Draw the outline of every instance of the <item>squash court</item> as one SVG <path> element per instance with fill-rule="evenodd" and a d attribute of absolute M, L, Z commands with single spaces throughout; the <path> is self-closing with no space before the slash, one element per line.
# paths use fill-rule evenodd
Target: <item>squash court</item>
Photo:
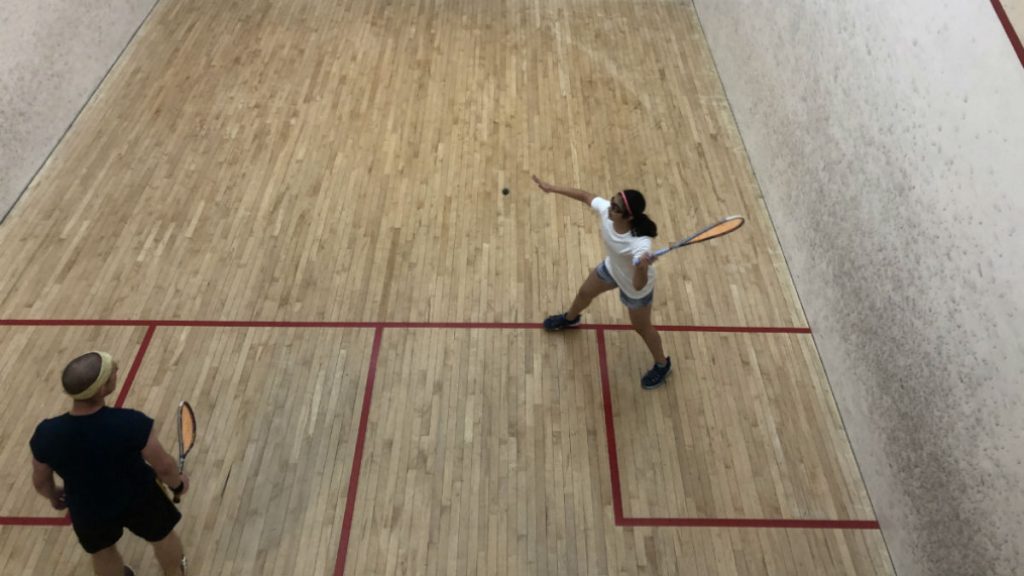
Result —
<path fill-rule="evenodd" d="M 298 1 L 212 2 L 161 0 L 0 229 L 0 405 L 0 574 L 89 575 L 89 562 L 65 519 L 32 491 L 27 442 L 37 422 L 67 409 L 58 374 L 69 358 L 95 348 L 110 350 L 123 366 L 117 403 L 154 416 L 166 448 L 174 447 L 174 408 L 187 398 L 198 413 L 199 441 L 188 462 L 192 482 L 179 527 L 193 575 L 525 574 L 893 574 L 892 566 L 786 265 L 692 5 L 657 1 Z M 614 292 L 596 299 L 578 330 L 546 334 L 539 323 L 568 306 L 579 285 L 603 255 L 593 214 L 580 204 L 538 191 L 530 175 L 606 196 L 626 187 L 644 191 L 661 247 L 727 214 L 743 213 L 748 223 L 734 235 L 670 254 L 658 262 L 653 316 L 675 367 L 665 387 L 645 392 L 638 383 L 651 358 Z M 159 573 L 150 547 L 126 534 L 119 548 L 140 575 Z"/>

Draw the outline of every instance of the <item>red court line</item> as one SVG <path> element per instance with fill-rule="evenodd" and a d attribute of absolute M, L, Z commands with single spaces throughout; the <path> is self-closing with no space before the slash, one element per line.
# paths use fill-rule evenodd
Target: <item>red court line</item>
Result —
<path fill-rule="evenodd" d="M 277 321 L 215 321 L 193 320 L 141 320 L 119 319 L 0 319 L 0 325 L 21 326 L 144 326 L 167 327 L 340 327 L 373 328 L 381 326 L 381 322 L 299 322 Z"/>
<path fill-rule="evenodd" d="M 62 517 L 0 517 L 0 526 L 66 526 L 70 525 L 70 518 L 66 516 Z"/>
<path fill-rule="evenodd" d="M 78 319 L 0 319 L 0 325 L 19 326 L 139 326 L 162 327 L 194 327 L 285 328 L 289 327 L 308 328 L 371 328 L 426 329 L 448 328 L 461 329 L 541 329 L 543 324 L 535 323 L 436 322 L 319 322 L 259 321 L 213 321 L 191 320 L 100 320 Z M 811 334 L 811 329 L 802 327 L 701 326 L 696 325 L 657 325 L 660 331 L 740 333 L 784 333 Z M 634 330 L 630 324 L 583 324 L 574 330 Z"/>
<path fill-rule="evenodd" d="M 365 391 L 350 475 L 346 504 L 334 575 L 340 576 L 344 574 L 357 492 L 372 396 L 373 389 L 382 337 L 383 327 L 377 327 L 374 336 Z"/>
<path fill-rule="evenodd" d="M 0 517 L 0 526 L 71 526 L 71 518 L 64 516 L 59 518 L 31 517 Z"/>
<path fill-rule="evenodd" d="M 621 488 L 618 463 L 616 439 L 614 428 L 614 421 L 611 407 L 612 405 L 607 363 L 606 349 L 604 331 L 599 329 L 596 333 L 597 341 L 604 410 L 606 435 L 609 457 L 609 461 L 612 490 L 614 518 L 616 525 L 622 525 L 623 518 Z"/>
<path fill-rule="evenodd" d="M 608 451 L 615 525 L 625 527 L 729 527 L 754 528 L 850 529 L 879 530 L 881 526 L 874 520 L 777 519 L 757 518 L 647 518 L 625 517 L 623 511 L 622 496 L 612 404 L 604 330 L 598 329 L 596 334 L 597 340 L 604 414 Z"/>
<path fill-rule="evenodd" d="M 728 333 L 771 333 L 794 334 L 811 334 L 810 328 L 796 327 L 755 327 L 733 326 L 710 326 L 688 325 L 657 325 L 656 327 L 659 331 L 670 332 L 705 332 Z M 620 331 L 635 329 L 632 325 L 618 325 L 596 324 L 581 326 L 577 329 L 615 330 Z"/>
<path fill-rule="evenodd" d="M 624 518 L 619 525 L 629 527 L 730 527 L 763 528 L 839 529 L 854 530 L 879 530 L 880 526 L 876 520 L 839 520 L 783 519 L 729 518 Z"/>
<path fill-rule="evenodd" d="M 141 365 L 144 356 L 149 346 L 156 328 L 156 325 L 150 325 L 146 332 L 129 372 L 125 379 L 118 397 L 115 403 L 115 407 L 121 408 L 130 390 L 136 375 Z"/>
<path fill-rule="evenodd" d="M 990 0 L 998 17 L 1022 66 L 1024 66 L 1024 46 L 1021 41 L 1020 37 L 1016 32 L 1013 25 L 999 0 Z"/>

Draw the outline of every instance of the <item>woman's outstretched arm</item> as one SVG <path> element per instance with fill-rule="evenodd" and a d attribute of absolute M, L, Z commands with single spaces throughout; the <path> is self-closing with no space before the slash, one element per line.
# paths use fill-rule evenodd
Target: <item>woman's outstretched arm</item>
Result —
<path fill-rule="evenodd" d="M 536 176 L 533 176 L 533 179 L 540 189 L 547 193 L 554 193 L 569 197 L 584 203 L 589 206 L 596 196 L 583 190 L 572 188 L 555 186 L 543 181 Z"/>

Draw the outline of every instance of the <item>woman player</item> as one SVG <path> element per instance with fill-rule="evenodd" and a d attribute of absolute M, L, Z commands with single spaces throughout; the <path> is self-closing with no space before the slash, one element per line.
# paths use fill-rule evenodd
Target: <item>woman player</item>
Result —
<path fill-rule="evenodd" d="M 649 390 L 661 386 L 671 369 L 671 360 L 664 353 L 660 336 L 651 321 L 651 308 L 656 273 L 651 265 L 657 259 L 650 254 L 651 239 L 657 236 L 657 227 L 645 213 L 645 198 L 637 190 L 624 190 L 607 199 L 596 196 L 582 190 L 551 185 L 533 176 L 535 183 L 546 193 L 554 193 L 569 197 L 589 205 L 599 216 L 601 236 L 606 250 L 606 257 L 590 274 L 580 287 L 570 308 L 566 312 L 548 317 L 544 322 L 544 328 L 550 332 L 578 326 L 581 320 L 581 313 L 597 295 L 618 287 L 621 302 L 627 307 L 632 325 L 641 336 L 652 354 L 655 364 L 641 379 L 641 388 Z"/>

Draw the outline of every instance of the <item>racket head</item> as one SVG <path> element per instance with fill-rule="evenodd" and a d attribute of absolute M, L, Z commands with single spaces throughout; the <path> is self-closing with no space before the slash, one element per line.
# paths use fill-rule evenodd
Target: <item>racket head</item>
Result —
<path fill-rule="evenodd" d="M 738 229 L 746 222 L 742 216 L 734 215 L 725 218 L 716 223 L 706 227 L 695 234 L 679 243 L 675 247 L 680 247 L 695 244 L 719 237 L 733 232 Z"/>
<path fill-rule="evenodd" d="M 178 414 L 178 435 L 179 463 L 183 463 L 184 459 L 191 450 L 195 443 L 197 426 L 194 412 L 190 404 L 186 401 L 181 401 L 179 405 Z"/>

